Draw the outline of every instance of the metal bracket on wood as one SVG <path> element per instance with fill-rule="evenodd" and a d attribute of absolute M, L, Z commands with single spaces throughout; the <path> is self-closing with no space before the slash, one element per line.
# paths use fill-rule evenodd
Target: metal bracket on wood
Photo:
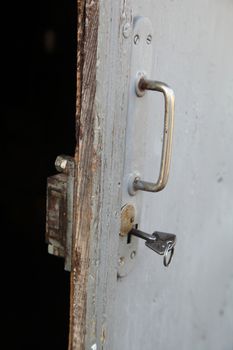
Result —
<path fill-rule="evenodd" d="M 57 157 L 55 164 L 57 170 L 61 173 L 47 178 L 47 204 L 46 227 L 46 241 L 48 244 L 48 252 L 54 255 L 65 259 L 65 271 L 71 271 L 71 262 L 72 240 L 73 203 L 74 175 L 74 159 L 69 156 L 62 155 Z"/>

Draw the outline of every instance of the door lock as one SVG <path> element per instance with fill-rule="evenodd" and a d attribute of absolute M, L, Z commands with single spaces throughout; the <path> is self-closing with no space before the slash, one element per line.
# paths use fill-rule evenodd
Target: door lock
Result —
<path fill-rule="evenodd" d="M 174 250 L 176 242 L 176 236 L 177 235 L 168 233 L 160 232 L 155 231 L 154 233 L 150 234 L 144 232 L 134 228 L 129 232 L 129 235 L 133 235 L 143 239 L 146 240 L 145 245 L 160 255 L 163 255 L 163 262 L 166 267 L 170 265 L 174 252 Z"/>
<path fill-rule="evenodd" d="M 59 174 L 51 176 L 47 179 L 47 204 L 46 227 L 46 241 L 48 245 L 48 252 L 51 254 L 65 259 L 65 271 L 71 271 L 72 238 L 73 207 L 74 170 L 75 163 L 72 157 L 64 155 L 61 155 L 56 158 L 55 166 Z"/>

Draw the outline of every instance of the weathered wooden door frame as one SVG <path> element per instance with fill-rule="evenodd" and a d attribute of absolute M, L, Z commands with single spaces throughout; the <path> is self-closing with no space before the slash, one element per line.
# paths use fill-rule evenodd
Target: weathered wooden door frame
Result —
<path fill-rule="evenodd" d="M 126 0 L 115 1 L 95 0 L 78 0 L 78 29 L 77 34 L 78 44 L 77 67 L 77 102 L 76 125 L 77 148 L 75 155 L 76 168 L 75 183 L 74 212 L 73 252 L 71 280 L 70 331 L 69 350 L 88 349 L 111 349 L 112 317 L 113 303 L 117 280 L 117 251 L 119 240 L 121 193 L 121 185 L 123 173 L 124 161 L 125 135 L 128 98 L 129 69 L 130 57 L 132 18 L 130 1 Z"/>

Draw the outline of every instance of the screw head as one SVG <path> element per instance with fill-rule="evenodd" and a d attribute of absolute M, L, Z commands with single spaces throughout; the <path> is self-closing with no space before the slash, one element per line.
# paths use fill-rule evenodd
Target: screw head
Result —
<path fill-rule="evenodd" d="M 137 45 L 139 44 L 140 38 L 138 34 L 137 33 L 134 37 L 134 44 Z"/>
<path fill-rule="evenodd" d="M 130 219 L 130 223 L 134 223 L 135 218 L 134 217 L 133 215 Z"/>
<path fill-rule="evenodd" d="M 134 259 L 136 255 L 136 251 L 135 250 L 131 252 L 130 257 L 132 259 Z"/>
<path fill-rule="evenodd" d="M 57 171 L 62 172 L 65 170 L 67 166 L 68 160 L 62 156 L 58 156 L 56 159 L 55 164 L 55 168 L 56 166 Z"/>
<path fill-rule="evenodd" d="M 131 32 L 131 27 L 129 22 L 128 22 L 124 24 L 123 29 L 123 34 L 124 38 L 128 38 Z"/>
<path fill-rule="evenodd" d="M 150 45 L 152 41 L 152 35 L 150 34 L 148 34 L 146 41 L 148 45 Z"/>
<path fill-rule="evenodd" d="M 120 266 L 123 266 L 125 262 L 125 258 L 124 257 L 120 257 L 118 262 Z"/>

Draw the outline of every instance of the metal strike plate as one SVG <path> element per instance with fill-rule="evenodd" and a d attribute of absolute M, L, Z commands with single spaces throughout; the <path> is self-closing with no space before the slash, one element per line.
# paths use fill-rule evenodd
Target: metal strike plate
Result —
<path fill-rule="evenodd" d="M 64 174 L 58 174 L 47 179 L 47 206 L 46 229 L 46 241 L 48 244 L 48 249 L 49 253 L 59 257 L 65 257 L 66 237 L 66 223 L 67 219 L 66 215 L 67 197 L 67 176 Z"/>
<path fill-rule="evenodd" d="M 56 160 L 55 165 L 58 171 L 62 172 L 62 173 L 52 176 L 47 179 L 47 204 L 46 227 L 46 241 L 48 245 L 48 252 L 51 254 L 65 259 L 65 270 L 71 271 L 71 261 L 72 239 L 73 204 L 74 169 L 74 161 L 72 157 L 66 156 L 59 156 Z"/>

